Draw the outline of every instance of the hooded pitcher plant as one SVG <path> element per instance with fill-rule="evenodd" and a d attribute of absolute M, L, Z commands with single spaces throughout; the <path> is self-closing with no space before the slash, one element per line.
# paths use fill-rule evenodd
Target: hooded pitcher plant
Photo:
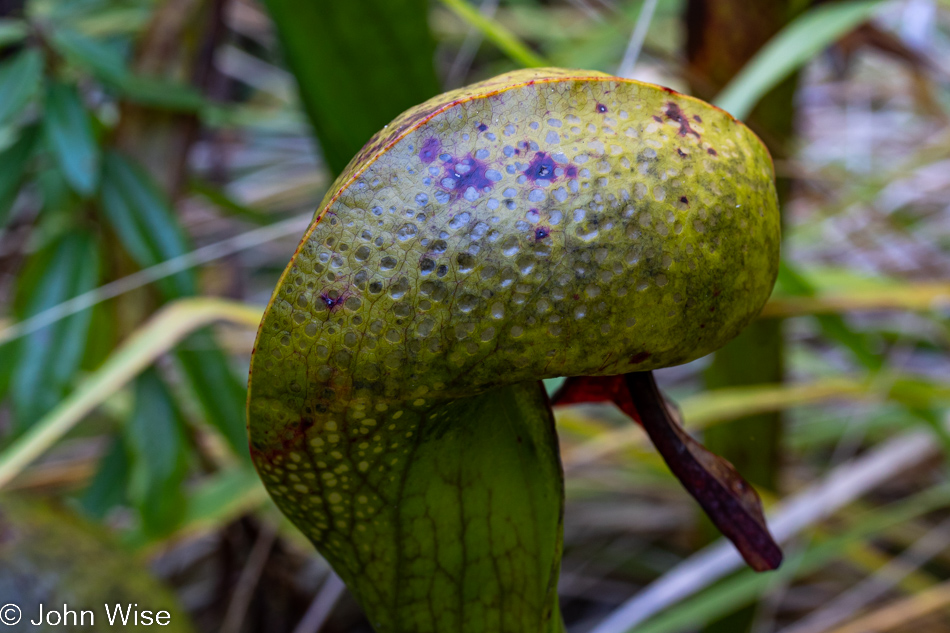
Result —
<path fill-rule="evenodd" d="M 543 69 L 514 72 L 437 97 L 399 116 L 367 144 L 332 186 L 280 281 L 260 326 L 252 363 L 248 414 L 252 457 L 276 505 L 305 533 L 351 589 L 379 633 L 551 633 L 563 631 L 556 595 L 562 537 L 563 479 L 551 406 L 539 379 L 570 376 L 555 401 L 611 400 L 642 423 L 670 467 L 755 569 L 775 568 L 782 556 L 767 532 L 758 498 L 726 462 L 709 453 L 677 426 L 649 371 L 694 360 L 723 346 L 756 316 L 770 294 L 777 272 L 780 232 L 772 163 L 763 143 L 728 113 L 668 89 L 594 72 Z"/>

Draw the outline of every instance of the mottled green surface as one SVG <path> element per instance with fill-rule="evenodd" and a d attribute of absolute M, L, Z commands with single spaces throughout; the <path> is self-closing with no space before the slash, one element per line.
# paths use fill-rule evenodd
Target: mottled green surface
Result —
<path fill-rule="evenodd" d="M 0 626 L 0 630 L 29 631 L 87 631 L 91 633 L 121 630 L 159 630 L 169 633 L 190 633 L 194 630 L 187 615 L 169 590 L 152 577 L 141 562 L 122 550 L 98 528 L 79 520 L 65 511 L 53 508 L 43 503 L 5 497 L 0 502 L 0 606 L 11 603 L 20 607 L 22 615 L 20 623 L 11 627 Z M 109 626 L 105 606 L 138 604 L 139 610 L 168 611 L 171 617 L 167 626 L 137 627 Z M 41 602 L 45 612 L 52 610 L 62 612 L 64 604 L 78 615 L 83 610 L 93 611 L 93 618 L 86 617 L 84 627 L 70 620 L 58 626 L 33 626 L 29 622 L 36 619 Z"/>
<path fill-rule="evenodd" d="M 253 457 L 273 498 L 346 579 L 380 632 L 471 631 L 559 631 L 555 591 L 560 539 L 561 481 L 553 425 L 536 379 L 566 375 L 610 375 L 680 364 L 710 353 L 738 333 L 757 314 L 770 292 L 777 270 L 779 229 L 771 162 L 759 140 L 725 112 L 663 88 L 587 72 L 546 69 L 513 73 L 439 97 L 403 114 L 363 149 L 333 186 L 284 275 L 261 325 L 252 367 L 249 422 Z"/>

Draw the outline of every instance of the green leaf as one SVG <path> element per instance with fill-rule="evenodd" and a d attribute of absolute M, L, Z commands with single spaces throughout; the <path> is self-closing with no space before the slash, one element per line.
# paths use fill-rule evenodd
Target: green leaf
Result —
<path fill-rule="evenodd" d="M 128 73 L 124 63 L 124 51 L 119 47 L 86 37 L 73 30 L 56 25 L 51 31 L 50 41 L 54 48 L 67 60 L 96 74 L 101 80 L 109 82 L 120 82 Z"/>
<path fill-rule="evenodd" d="M 100 194 L 101 207 L 109 223 L 115 231 L 124 247 L 140 266 L 147 267 L 183 254 L 189 251 L 183 232 L 176 219 L 169 202 L 154 183 L 142 169 L 117 152 L 109 150 L 105 157 Z M 156 282 L 167 299 L 193 295 L 196 291 L 196 281 L 192 271 L 184 271 Z"/>
<path fill-rule="evenodd" d="M 147 77 L 128 74 L 114 85 L 121 96 L 140 105 L 172 111 L 191 113 L 200 112 L 211 105 L 195 88 L 181 84 Z"/>
<path fill-rule="evenodd" d="M 44 120 L 44 129 L 47 145 L 71 187 L 78 193 L 87 198 L 95 191 L 100 171 L 100 151 L 93 132 L 92 119 L 83 104 L 75 86 L 52 82 L 47 89 L 46 106 Z"/>
<path fill-rule="evenodd" d="M 19 139 L 11 146 L 0 153 L 0 230 L 5 225 L 13 204 L 19 192 L 21 184 L 34 148 L 37 135 L 35 126 L 22 131 Z"/>
<path fill-rule="evenodd" d="M 210 332 L 199 332 L 189 337 L 176 353 L 190 388 L 198 400 L 208 422 L 219 431 L 237 455 L 249 460 L 245 418 L 246 391 L 243 385 L 237 381 L 234 373 L 230 369 L 227 358 L 216 344 Z"/>
<path fill-rule="evenodd" d="M 126 488 L 130 473 L 130 462 L 124 439 L 120 436 L 115 436 L 112 441 L 109 449 L 100 461 L 99 468 L 93 479 L 81 496 L 80 505 L 86 514 L 96 519 L 102 519 L 110 509 L 124 501 L 126 493 Z"/>
<path fill-rule="evenodd" d="M 38 90 L 42 79 L 43 59 L 41 54 L 37 50 L 30 48 L 19 53 L 11 59 L 0 64 L 0 95 L 4 95 L 0 102 L 0 126 L 9 124 L 13 118 L 23 110 Z"/>
<path fill-rule="evenodd" d="M 370 137 L 403 110 L 438 93 L 440 85 L 434 69 L 435 43 L 427 24 L 427 0 L 355 0 L 348 2 L 300 2 L 296 0 L 267 0 L 266 4 L 277 29 L 288 64 L 296 78 L 304 107 L 311 121 L 328 165 L 334 173 L 339 173 Z"/>
<path fill-rule="evenodd" d="M 85 310 L 38 331 L 19 341 L 18 361 L 11 382 L 11 396 L 19 429 L 25 429 L 53 408 L 61 399 L 71 384 L 80 365 L 88 334 L 91 311 Z M 74 232 L 51 246 L 37 256 L 30 266 L 33 270 L 22 275 L 18 301 L 24 303 L 26 307 L 20 318 L 31 316 L 96 287 L 99 275 L 99 257 L 94 238 L 82 232 Z"/>
<path fill-rule="evenodd" d="M 766 44 L 717 96 L 714 103 L 741 120 L 746 117 L 762 96 L 832 43 L 867 19 L 883 4 L 884 0 L 850 0 L 842 2 L 824 3 L 811 9 L 793 21 Z"/>
<path fill-rule="evenodd" d="M 183 422 L 169 392 L 154 369 L 148 369 L 137 379 L 135 387 L 135 409 L 125 428 L 126 438 L 132 459 L 131 496 L 139 512 L 144 533 L 154 535 L 162 535 L 170 532 L 183 520 L 186 504 L 183 483 L 187 470 L 187 449 Z"/>
<path fill-rule="evenodd" d="M 23 20 L 15 19 L 5 18 L 0 20 L 0 47 L 4 47 L 21 41 L 26 38 L 29 32 L 28 25 Z"/>
<path fill-rule="evenodd" d="M 268 502 L 268 498 L 257 474 L 252 468 L 243 465 L 218 472 L 204 479 L 188 492 L 185 516 L 179 527 L 171 537 L 177 539 L 217 530 L 243 515 L 253 511 Z M 152 545 L 161 546 L 161 541 L 148 537 L 139 529 L 134 529 L 127 532 L 123 538 L 124 543 L 133 548 L 144 548 Z"/>

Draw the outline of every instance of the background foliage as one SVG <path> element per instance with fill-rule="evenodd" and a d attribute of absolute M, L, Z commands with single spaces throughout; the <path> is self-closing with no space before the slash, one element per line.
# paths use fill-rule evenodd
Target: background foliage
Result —
<path fill-rule="evenodd" d="M 367 138 L 400 111 L 441 91 L 521 66 L 553 65 L 623 72 L 710 99 L 748 121 L 771 147 L 782 192 L 786 229 L 780 285 L 755 329 L 717 357 L 659 373 L 660 382 L 678 400 L 688 424 L 760 487 L 789 556 L 781 572 L 756 577 L 739 566 L 634 427 L 610 406 L 581 406 L 557 410 L 568 488 L 562 606 L 571 631 L 672 633 L 680 631 L 950 631 L 950 483 L 947 466 L 950 383 L 950 4 L 944 0 L 843 1 L 667 0 L 355 0 L 343 3 L 314 0 L 2 0 L 0 18 L 0 488 L 22 495 L 51 497 L 109 528 L 174 588 L 202 631 L 367 631 L 369 627 L 323 562 L 273 510 L 248 462 L 244 426 L 244 382 L 253 335 L 261 310 L 324 190 Z"/>

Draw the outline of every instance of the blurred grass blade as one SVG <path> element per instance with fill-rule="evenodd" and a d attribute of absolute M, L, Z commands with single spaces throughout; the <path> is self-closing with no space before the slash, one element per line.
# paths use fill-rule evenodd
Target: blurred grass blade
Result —
<path fill-rule="evenodd" d="M 111 151 L 106 154 L 100 195 L 102 210 L 126 250 L 141 267 L 148 267 L 184 254 L 189 250 L 182 231 L 166 198 L 143 170 L 117 152 Z M 167 299 L 196 294 L 196 281 L 192 271 L 184 271 L 156 282 Z"/>
<path fill-rule="evenodd" d="M 933 311 L 946 311 L 950 306 L 950 283 L 941 283 L 908 283 L 899 287 L 884 287 L 877 289 L 837 290 L 826 295 L 810 296 L 781 296 L 772 298 L 761 313 L 761 317 L 790 317 L 806 315 L 823 315 L 847 312 L 900 310 L 924 312 Z"/>
<path fill-rule="evenodd" d="M 124 429 L 132 462 L 132 471 L 130 481 L 130 495 L 139 513 L 143 530 L 147 535 L 164 536 L 171 532 L 182 520 L 185 510 L 184 479 L 187 472 L 187 448 L 181 415 L 175 406 L 171 395 L 154 368 L 149 368 L 135 382 L 135 408 Z"/>
<path fill-rule="evenodd" d="M 160 356 L 168 352 L 188 334 L 214 322 L 226 321 L 252 328 L 258 327 L 262 312 L 260 307 L 221 300 L 196 298 L 177 301 L 163 308 L 124 342 L 98 370 L 89 376 L 51 411 L 0 453 L 0 489 L 4 486 L 26 466 L 49 448 L 85 416 L 122 388 Z"/>
<path fill-rule="evenodd" d="M 950 505 L 950 486 L 943 485 L 929 489 L 910 498 L 866 513 L 851 529 L 828 540 L 813 546 L 805 552 L 792 555 L 781 568 L 764 581 L 762 576 L 744 570 L 666 611 L 636 628 L 636 633 L 671 633 L 698 628 L 743 606 L 754 602 L 758 596 L 766 594 L 773 585 L 816 572 L 826 565 L 845 556 L 849 546 L 872 537 L 890 528 L 912 520 L 927 513 Z"/>
<path fill-rule="evenodd" d="M 467 23 L 482 33 L 486 39 L 492 42 L 510 58 L 524 67 L 542 67 L 552 65 L 535 53 L 522 42 L 511 32 L 495 20 L 483 14 L 479 11 L 466 0 L 440 0 L 446 6 Z"/>
<path fill-rule="evenodd" d="M 819 325 L 825 335 L 850 350 L 860 364 L 873 371 L 879 369 L 883 362 L 882 357 L 874 352 L 866 334 L 853 330 L 839 314 L 821 314 L 816 316 Z M 781 262 L 779 272 L 779 280 L 782 287 L 796 296 L 790 301 L 808 301 L 815 296 L 816 291 L 812 283 L 795 268 L 786 262 Z M 765 310 L 770 310 L 767 303 Z M 787 302 L 790 298 L 784 298 Z"/>
<path fill-rule="evenodd" d="M 83 104 L 75 86 L 53 82 L 48 85 L 45 105 L 44 130 L 47 145 L 70 186 L 77 192 L 86 197 L 90 196 L 96 188 L 100 170 L 100 152 L 94 136 L 91 118 Z"/>
<path fill-rule="evenodd" d="M 950 609 L 950 581 L 945 580 L 937 585 L 896 600 L 862 615 L 842 626 L 829 631 L 828 633 L 881 633 L 897 630 L 905 630 L 918 620 L 939 611 L 945 613 Z"/>
<path fill-rule="evenodd" d="M 762 96 L 832 43 L 869 18 L 874 11 L 883 4 L 884 0 L 850 0 L 842 2 L 822 4 L 808 11 L 796 19 L 766 44 L 717 96 L 714 103 L 740 119 L 744 119 Z"/>
<path fill-rule="evenodd" d="M 338 174 L 367 141 L 401 112 L 439 93 L 441 88 L 434 69 L 435 42 L 428 26 L 428 2 L 424 0 L 351 0 L 347 2 L 280 0 L 267 0 L 266 4 L 277 28 L 287 63 L 295 75 L 304 107 L 311 121 L 329 167 Z"/>
<path fill-rule="evenodd" d="M 29 427 L 58 403 L 71 383 L 81 363 L 89 331 L 91 311 L 86 310 L 36 332 L 19 342 L 17 359 L 10 387 L 11 397 L 17 428 L 21 430 Z M 35 256 L 20 279 L 18 303 L 22 301 L 25 306 L 25 316 L 35 314 L 95 287 L 99 276 L 99 257 L 94 238 L 87 234 L 78 232 L 66 236 Z"/>
<path fill-rule="evenodd" d="M 34 127 L 29 127 L 22 131 L 18 140 L 11 146 L 0 153 L 0 230 L 4 227 L 17 196 L 31 155 L 35 146 L 38 130 Z"/>
<path fill-rule="evenodd" d="M 43 59 L 39 52 L 31 48 L 0 64 L 0 95 L 4 95 L 0 101 L 0 126 L 9 124 L 14 117 L 23 109 L 38 90 L 42 77 Z"/>

